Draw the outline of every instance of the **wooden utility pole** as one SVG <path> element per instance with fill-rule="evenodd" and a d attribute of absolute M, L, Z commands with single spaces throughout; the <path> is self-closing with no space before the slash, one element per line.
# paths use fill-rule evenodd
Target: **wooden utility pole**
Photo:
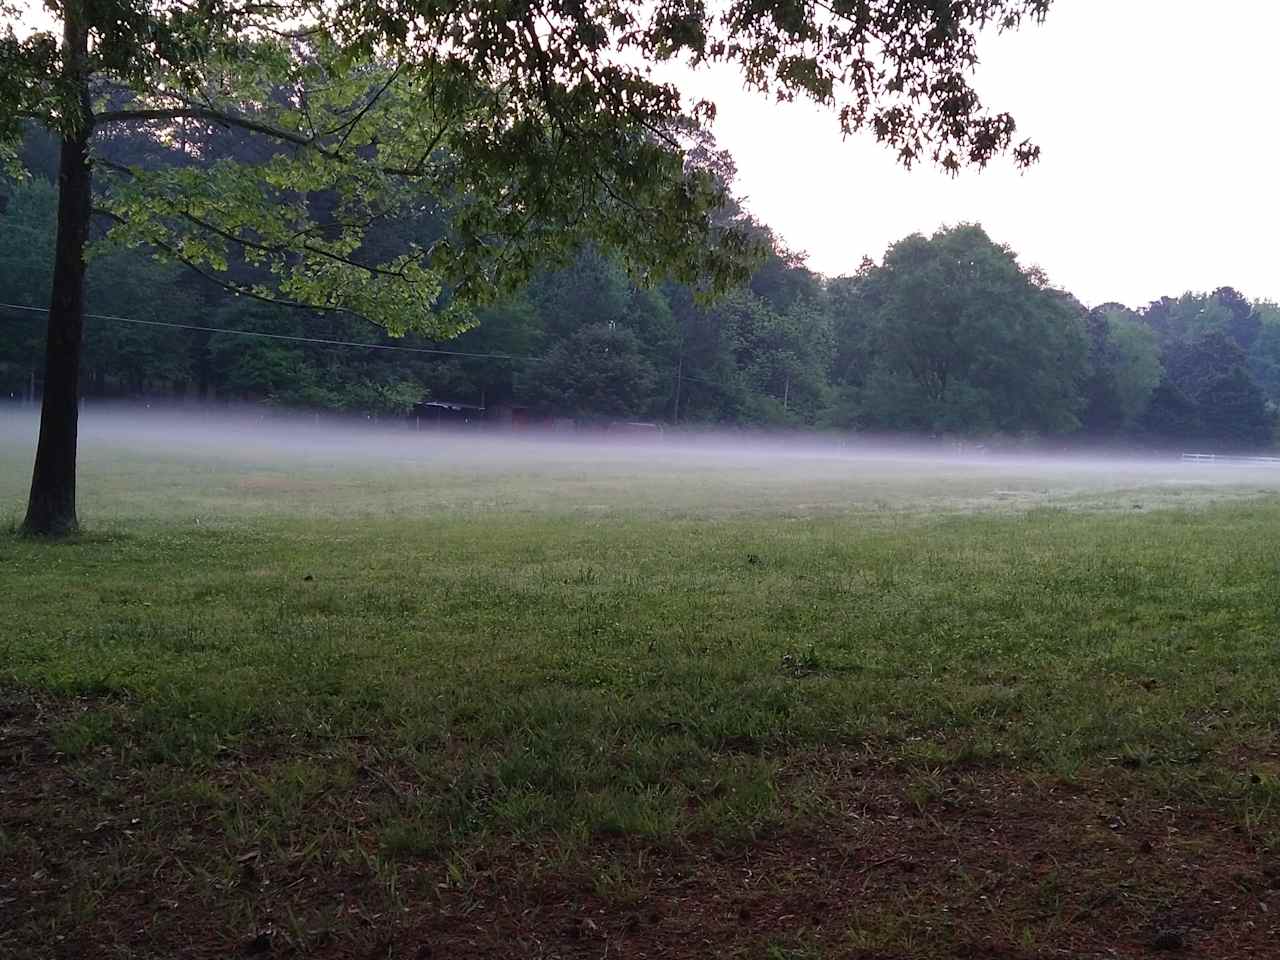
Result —
<path fill-rule="evenodd" d="M 673 424 L 678 424 L 679 420 L 679 410 L 682 379 L 683 358 L 681 354 L 678 360 L 676 376 L 675 395 L 673 415 Z"/>

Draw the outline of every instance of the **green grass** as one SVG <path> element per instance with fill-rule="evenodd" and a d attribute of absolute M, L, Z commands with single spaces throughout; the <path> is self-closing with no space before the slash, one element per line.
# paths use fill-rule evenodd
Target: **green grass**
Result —
<path fill-rule="evenodd" d="M 0 537 L 0 691 L 14 703 L 36 703 L 55 760 L 84 787 L 85 810 L 114 822 L 133 803 L 189 870 L 184 881 L 234 940 L 264 924 L 238 886 L 241 858 L 368 874 L 386 911 L 406 902 L 404 865 L 430 860 L 439 889 L 471 890 L 483 860 L 515 846 L 534 851 L 517 874 L 524 879 L 587 869 L 591 893 L 623 909 L 646 898 L 645 882 L 620 860 L 589 865 L 597 845 L 638 839 L 671 850 L 706 839 L 729 846 L 827 821 L 842 802 L 833 756 L 899 771 L 898 801 L 924 816 L 946 800 L 951 773 L 978 770 L 1061 784 L 1111 778 L 1155 802 L 1209 804 L 1269 844 L 1280 790 L 1264 755 L 1273 742 L 1280 652 L 1280 501 L 1264 475 L 1205 485 L 1202 475 L 1104 474 L 801 461 L 777 467 L 583 460 L 451 465 L 235 462 L 89 447 L 83 483 L 86 534 L 62 545 Z M 76 867 L 41 934 L 102 918 L 103 905 L 157 864 L 123 843 Z M 23 452 L 11 448 L 0 461 L 0 501 L 20 505 Z M 761 938 L 754 956 L 811 956 L 809 941 Z M 892 923 L 869 934 L 861 917 L 847 942 L 903 947 Z M 5 825 L 0 849 L 35 851 L 33 836 Z M 50 807 L 49 830 L 91 815 Z M 315 931 L 300 919 L 291 943 L 315 943 Z"/>
<path fill-rule="evenodd" d="M 1123 752 L 1169 758 L 1268 728 L 1280 655 L 1280 542 L 1280 504 L 1269 501 L 1207 510 L 1107 516 L 1044 509 L 1016 516 L 868 517 L 797 521 L 772 519 L 568 521 L 526 516 L 384 522 L 273 521 L 228 529 L 154 528 L 57 546 L 8 540 L 1 560 L 11 599 L 0 655 L 9 683 L 64 695 L 114 698 L 128 705 L 119 728 L 82 717 L 64 737 L 88 746 L 126 733 L 156 759 L 190 763 L 265 737 L 300 736 L 315 743 L 372 734 L 432 766 L 444 750 L 465 749 L 467 767 L 486 767 L 502 790 L 486 799 L 484 815 L 540 828 L 578 821 L 572 797 L 653 801 L 649 789 L 662 785 L 667 808 L 681 808 L 680 792 L 666 790 L 676 769 L 695 775 L 726 744 L 748 754 L 870 740 L 907 751 L 962 749 L 1061 770 Z"/>

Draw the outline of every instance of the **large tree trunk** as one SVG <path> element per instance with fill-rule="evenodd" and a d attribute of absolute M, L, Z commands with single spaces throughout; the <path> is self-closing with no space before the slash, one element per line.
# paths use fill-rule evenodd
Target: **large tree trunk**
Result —
<path fill-rule="evenodd" d="M 76 509 L 76 469 L 80 376 L 85 300 L 85 251 L 91 214 L 91 169 L 88 147 L 91 130 L 85 62 L 87 55 L 87 31 L 79 2 L 64 4 L 64 52 L 67 73 L 80 90 L 82 116 L 63 133 L 60 156 L 58 217 L 52 294 L 48 318 L 45 376 L 38 443 L 27 513 L 22 528 L 27 535 L 64 536 L 78 528 Z"/>

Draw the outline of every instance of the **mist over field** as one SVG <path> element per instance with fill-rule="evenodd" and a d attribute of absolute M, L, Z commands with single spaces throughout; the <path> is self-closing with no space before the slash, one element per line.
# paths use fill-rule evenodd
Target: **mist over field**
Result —
<path fill-rule="evenodd" d="M 710 517 L 731 514 L 806 516 L 880 510 L 1007 510 L 1042 506 L 1131 510 L 1245 497 L 1280 491 L 1280 464 L 1184 463 L 1179 456 L 1118 449 L 1100 452 L 1025 452 L 990 450 L 979 444 L 800 433 L 752 433 L 744 431 L 654 431 L 649 435 L 600 430 L 571 433 L 525 432 L 477 427 L 441 430 L 401 420 L 347 421 L 313 415 L 181 408 L 104 406 L 86 411 L 81 421 L 81 496 L 90 507 L 88 518 L 197 517 L 203 522 L 254 515 L 361 516 L 427 516 L 448 510 Z M 26 491 L 37 420 L 25 412 L 0 416 L 0 496 L 15 514 Z"/>

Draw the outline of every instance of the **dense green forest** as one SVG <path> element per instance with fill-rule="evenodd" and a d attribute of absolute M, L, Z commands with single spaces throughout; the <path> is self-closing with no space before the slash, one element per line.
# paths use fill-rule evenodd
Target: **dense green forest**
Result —
<path fill-rule="evenodd" d="M 649 420 L 663 423 L 815 427 L 934 436 L 1074 439 L 1248 450 L 1272 445 L 1280 399 L 1280 306 L 1250 300 L 1230 287 L 1162 299 L 1136 309 L 1113 303 L 1087 308 L 972 224 L 907 237 L 851 276 L 829 279 L 813 274 L 762 225 L 751 225 L 769 251 L 746 285 L 707 305 L 682 284 L 636 285 L 621 265 L 587 248 L 567 265 L 541 273 L 516 296 L 478 312 L 476 326 L 451 342 L 432 343 L 413 335 L 396 339 L 354 316 L 301 310 L 236 295 L 183 268 L 157 262 L 142 248 L 105 251 L 90 264 L 89 310 L 103 316 L 88 323 L 83 392 L 88 397 L 230 400 L 381 415 L 407 415 L 425 401 L 527 409 L 531 414 L 584 421 Z M 48 303 L 55 215 L 54 154 L 50 143 L 32 136 L 24 152 L 31 179 L 4 185 L 0 235 L 0 303 L 0 369 L 0 397 L 19 402 L 39 388 L 44 317 L 15 307 Z M 381 344 L 442 353 L 383 350 L 222 333 L 218 329 Z M 426 222 L 392 224 L 390 230 L 431 232 Z M 127 159 L 131 144 L 112 145 Z M 750 222 L 735 208 L 724 216 Z"/>

